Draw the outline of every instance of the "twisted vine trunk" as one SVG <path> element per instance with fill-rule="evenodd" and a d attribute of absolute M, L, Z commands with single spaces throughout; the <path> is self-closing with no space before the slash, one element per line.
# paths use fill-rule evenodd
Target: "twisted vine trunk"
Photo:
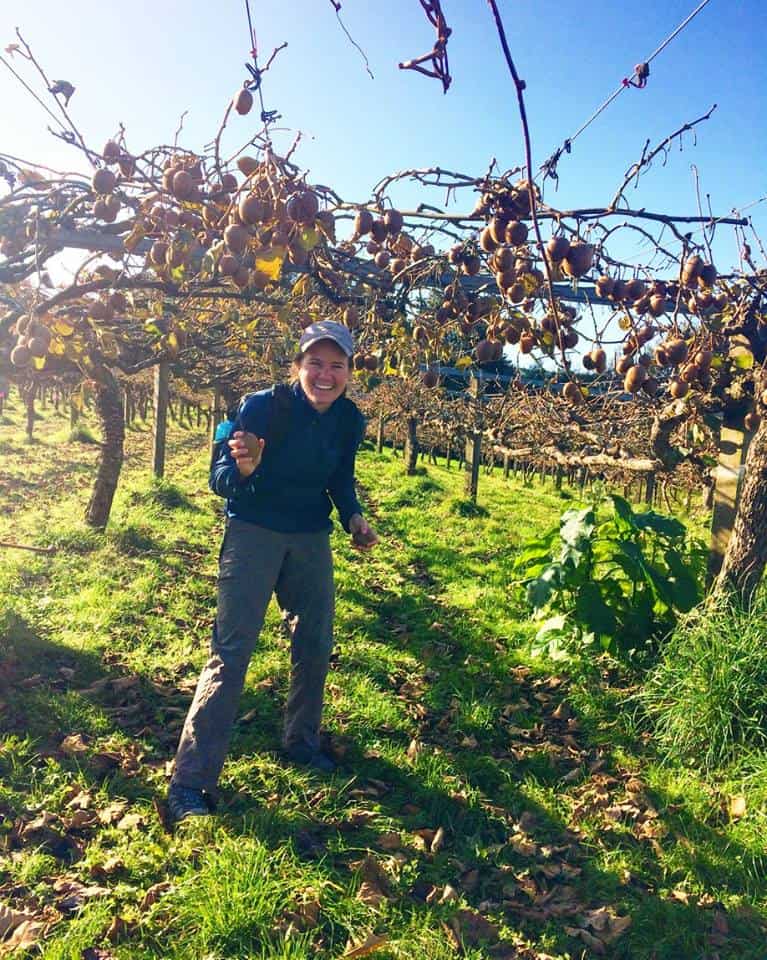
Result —
<path fill-rule="evenodd" d="M 414 417 L 409 417 L 407 421 L 407 428 L 405 444 L 405 452 L 406 474 L 412 475 L 416 474 L 417 460 L 419 449 L 417 430 L 418 420 Z"/>
<path fill-rule="evenodd" d="M 103 367 L 98 370 L 96 385 L 96 410 L 101 424 L 102 434 L 101 452 L 96 478 L 86 513 L 86 523 L 102 530 L 107 524 L 122 465 L 125 428 L 123 405 L 119 386 L 113 374 Z"/>
<path fill-rule="evenodd" d="M 744 605 L 749 605 L 763 577 L 767 561 L 767 460 L 767 420 L 764 416 L 751 441 L 746 458 L 744 474 L 732 533 L 728 543 L 720 573 L 714 589 L 714 593 L 735 592 Z"/>

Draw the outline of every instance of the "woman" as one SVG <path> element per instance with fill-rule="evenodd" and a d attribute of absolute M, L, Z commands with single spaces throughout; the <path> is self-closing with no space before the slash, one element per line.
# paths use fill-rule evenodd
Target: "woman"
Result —
<path fill-rule="evenodd" d="M 227 499 L 227 525 L 220 555 L 217 611 L 209 659 L 203 670 L 181 736 L 168 797 L 169 813 L 176 820 L 209 813 L 228 747 L 245 675 L 273 591 L 291 626 L 291 684 L 287 702 L 284 735 L 285 751 L 291 760 L 330 773 L 334 768 L 333 760 L 320 750 L 319 731 L 325 681 L 333 642 L 334 586 L 329 538 L 332 503 L 337 507 L 342 525 L 358 548 L 369 549 L 379 538 L 364 519 L 354 488 L 354 457 L 364 432 L 364 420 L 355 405 L 345 395 L 354 347 L 349 329 L 332 321 L 311 323 L 302 334 L 294 367 L 296 381 L 289 392 L 265 391 L 251 395 L 240 408 L 232 438 L 212 466 L 210 488 Z"/>

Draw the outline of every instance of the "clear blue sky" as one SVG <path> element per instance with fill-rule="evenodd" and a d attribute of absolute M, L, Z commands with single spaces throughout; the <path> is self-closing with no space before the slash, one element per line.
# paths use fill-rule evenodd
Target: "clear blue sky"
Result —
<path fill-rule="evenodd" d="M 495 156 L 503 169 L 523 162 L 523 150 L 516 101 L 486 0 L 442 0 L 453 33 L 448 46 L 453 84 L 446 96 L 437 81 L 397 68 L 397 62 L 427 52 L 435 36 L 417 0 L 344 0 L 341 14 L 350 32 L 368 56 L 375 80 L 369 78 L 360 55 L 343 34 L 329 0 L 251 0 L 262 62 L 279 42 L 289 41 L 264 79 L 266 107 L 280 110 L 285 131 L 276 146 L 287 146 L 299 129 L 306 135 L 294 159 L 309 170 L 311 179 L 333 186 L 346 200 L 364 201 L 379 178 L 402 168 L 439 165 L 479 176 Z M 623 92 L 561 160 L 559 193 L 548 189 L 547 201 L 562 207 L 605 205 L 649 137 L 653 143 L 718 103 L 714 116 L 697 129 L 697 146 L 687 134 L 683 153 L 673 149 L 664 168 L 658 162 L 629 196 L 633 205 L 680 214 L 697 212 L 691 163 L 698 165 L 703 193 L 710 193 L 715 214 L 724 214 L 767 195 L 767 53 L 767 4 L 762 0 L 713 0 L 652 64 L 648 88 Z M 199 150 L 214 135 L 230 96 L 244 79 L 249 46 L 244 1 L 140 0 L 129 5 L 93 0 L 5 0 L 0 7 L 0 46 L 12 43 L 18 25 L 53 80 L 67 79 L 77 87 L 70 109 L 90 144 L 98 147 L 124 122 L 133 152 L 172 141 L 182 111 L 188 110 L 180 145 Z M 588 2 L 575 6 L 549 0 L 500 0 L 512 54 L 525 81 L 535 163 L 540 164 L 697 5 L 696 0 L 647 0 L 643 3 Z M 0 65 L 0 96 L 3 106 L 2 151 L 68 169 L 83 166 L 76 153 L 44 132 L 48 118 Z M 228 144 L 234 149 L 257 129 L 256 113 L 232 121 Z M 720 270 L 735 264 L 737 251 L 729 234 L 716 247 Z M 767 242 L 767 202 L 747 211 Z M 409 191 L 398 200 L 413 202 Z M 443 196 L 423 198 L 439 204 Z"/>

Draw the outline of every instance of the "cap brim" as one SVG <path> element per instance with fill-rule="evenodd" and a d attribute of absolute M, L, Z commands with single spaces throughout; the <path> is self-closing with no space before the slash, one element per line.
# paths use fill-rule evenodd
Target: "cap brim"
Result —
<path fill-rule="evenodd" d="M 306 341 L 299 343 L 299 347 L 302 352 L 307 350 L 312 346 L 324 340 L 328 340 L 336 344 L 347 357 L 351 357 L 354 351 L 331 335 L 327 334 L 323 334 Z"/>

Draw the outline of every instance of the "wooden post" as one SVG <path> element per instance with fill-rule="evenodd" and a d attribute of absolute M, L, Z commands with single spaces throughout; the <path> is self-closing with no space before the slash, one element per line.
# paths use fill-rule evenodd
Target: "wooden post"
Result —
<path fill-rule="evenodd" d="M 715 471 L 714 503 L 711 530 L 711 542 L 707 574 L 707 588 L 711 585 L 721 569 L 724 556 L 732 531 L 736 513 L 739 486 L 748 445 L 747 435 L 743 431 L 742 422 L 724 420 L 720 428 L 718 465 Z"/>
<path fill-rule="evenodd" d="M 646 504 L 652 506 L 655 489 L 655 472 L 649 472 L 646 477 L 645 483 L 644 500 Z"/>
<path fill-rule="evenodd" d="M 154 414 L 152 467 L 155 477 L 162 478 L 164 474 L 168 409 L 169 379 L 169 366 L 167 362 L 161 362 L 155 367 L 154 382 Z"/>
<path fill-rule="evenodd" d="M 558 465 L 556 469 L 555 478 L 555 489 L 561 492 L 564 473 L 564 471 L 561 465 Z"/>
<path fill-rule="evenodd" d="M 467 496 L 475 503 L 477 499 L 479 471 L 481 462 L 481 446 L 482 436 L 479 431 L 473 431 L 467 438 L 465 448 L 465 468 L 466 472 L 464 489 Z"/>
<path fill-rule="evenodd" d="M 503 456 L 503 473 L 504 479 L 508 480 L 509 476 L 510 466 L 510 455 L 506 452 Z"/>
<path fill-rule="evenodd" d="M 33 439 L 35 415 L 35 389 L 33 385 L 29 390 L 26 399 L 26 430 L 27 438 L 30 443 Z"/>
<path fill-rule="evenodd" d="M 376 434 L 376 451 L 379 455 L 382 453 L 384 444 L 384 424 L 385 420 L 383 411 L 381 411 L 378 416 Z"/>
<path fill-rule="evenodd" d="M 451 443 L 448 439 L 446 446 L 446 469 L 450 470 L 451 464 L 451 456 L 452 452 Z"/>

